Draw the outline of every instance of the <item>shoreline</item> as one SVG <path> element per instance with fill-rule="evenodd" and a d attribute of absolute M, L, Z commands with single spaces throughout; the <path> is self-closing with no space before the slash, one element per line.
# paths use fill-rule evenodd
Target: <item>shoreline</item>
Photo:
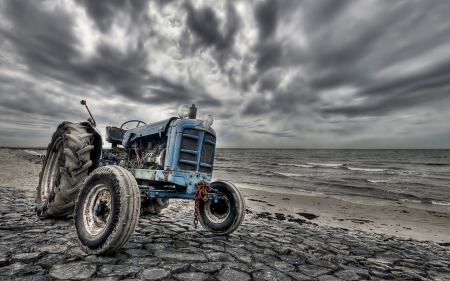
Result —
<path fill-rule="evenodd" d="M 324 195 L 310 196 L 291 193 L 283 193 L 279 190 L 273 192 L 239 186 L 244 195 L 248 209 L 253 213 L 260 214 L 265 212 L 273 214 L 282 214 L 286 217 L 291 216 L 296 219 L 304 219 L 309 222 L 322 226 L 347 229 L 351 231 L 361 230 L 362 231 L 395 236 L 406 239 L 414 239 L 420 241 L 431 241 L 439 243 L 450 243 L 450 212 L 437 212 L 409 206 L 400 202 L 396 205 L 370 205 L 351 202 Z M 311 219 L 305 218 L 303 214 L 311 214 L 318 217 Z"/>

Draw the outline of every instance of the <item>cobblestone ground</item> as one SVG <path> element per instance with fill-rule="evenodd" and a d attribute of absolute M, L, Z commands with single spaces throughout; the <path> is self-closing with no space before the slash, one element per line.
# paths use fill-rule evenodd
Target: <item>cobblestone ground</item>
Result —
<path fill-rule="evenodd" d="M 0 188 L 0 280 L 83 280 L 87 279 L 112 280 L 322 280 L 450 280 L 450 245 L 416 241 L 360 232 L 349 233 L 346 229 L 326 228 L 298 220 L 294 221 L 278 216 L 248 213 L 245 221 L 239 230 L 227 237 L 215 236 L 198 228 L 193 227 L 193 202 L 176 201 L 159 216 L 142 216 L 131 240 L 117 253 L 107 256 L 85 255 L 76 244 L 74 225 L 72 219 L 38 220 L 34 213 L 34 193 L 21 191 L 11 188 Z"/>

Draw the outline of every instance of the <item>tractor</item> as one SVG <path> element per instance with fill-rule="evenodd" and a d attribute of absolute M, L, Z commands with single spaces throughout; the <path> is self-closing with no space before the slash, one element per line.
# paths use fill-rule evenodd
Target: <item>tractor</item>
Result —
<path fill-rule="evenodd" d="M 41 218 L 65 217 L 73 214 L 78 241 L 81 248 L 87 254 L 108 254 L 120 249 L 132 236 L 140 215 L 157 215 L 169 205 L 169 199 L 188 199 L 194 201 L 194 223 L 196 228 L 198 220 L 204 229 L 218 235 L 228 235 L 240 226 L 245 216 L 245 201 L 238 188 L 231 183 L 223 180 L 211 181 L 216 147 L 216 134 L 212 127 L 213 119 L 212 115 L 207 115 L 201 120 L 196 118 L 197 107 L 182 105 L 177 109 L 178 116 L 147 124 L 140 120 L 129 120 L 119 127 L 107 126 L 105 140 L 111 144 L 111 148 L 103 148 L 102 136 L 85 100 L 80 103 L 85 106 L 91 118 L 79 123 L 63 122 L 58 126 L 51 139 L 39 178 L 36 199 L 36 214 Z"/>

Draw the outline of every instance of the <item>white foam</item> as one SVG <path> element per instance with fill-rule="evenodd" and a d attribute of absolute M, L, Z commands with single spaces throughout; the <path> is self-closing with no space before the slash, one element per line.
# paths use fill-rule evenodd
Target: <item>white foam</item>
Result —
<path fill-rule="evenodd" d="M 367 179 L 368 182 L 375 183 L 388 183 L 391 181 L 387 180 L 373 180 Z"/>
<path fill-rule="evenodd" d="M 293 173 L 288 173 L 274 172 L 277 174 L 283 175 L 289 177 L 302 177 L 306 175 L 297 174 Z"/>
<path fill-rule="evenodd" d="M 279 163 L 276 165 L 283 166 L 291 166 L 305 168 L 312 168 L 315 167 L 310 165 L 296 164 L 289 164 Z"/>
<path fill-rule="evenodd" d="M 400 199 L 400 201 L 405 202 L 418 203 L 422 203 L 422 201 L 420 200 L 404 199 Z"/>
<path fill-rule="evenodd" d="M 435 205 L 450 206 L 450 202 L 440 201 L 431 201 L 431 203 Z"/>
<path fill-rule="evenodd" d="M 350 170 L 355 171 L 359 171 L 376 172 L 383 172 L 388 170 L 386 169 L 382 169 L 366 168 L 362 168 L 350 167 L 346 167 Z"/>
<path fill-rule="evenodd" d="M 339 167 L 344 165 L 345 164 L 341 164 L 327 163 L 306 163 L 306 164 L 314 166 L 332 167 Z"/>

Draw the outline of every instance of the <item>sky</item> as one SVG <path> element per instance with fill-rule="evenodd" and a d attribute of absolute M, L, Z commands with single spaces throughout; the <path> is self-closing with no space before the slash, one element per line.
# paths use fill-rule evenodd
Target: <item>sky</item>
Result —
<path fill-rule="evenodd" d="M 65 121 L 80 122 L 90 117 L 79 101 L 85 99 L 103 135 L 107 126 L 119 126 L 129 119 L 138 119 L 149 123 L 174 116 L 179 105 L 195 104 L 198 109 L 198 118 L 210 113 L 214 118 L 218 147 L 245 148 L 450 148 L 450 0 L 392 0 L 338 1 L 333 0 L 193 1 L 68 0 L 56 1 L 0 0 L 0 146 L 46 146 L 59 123 Z"/>

